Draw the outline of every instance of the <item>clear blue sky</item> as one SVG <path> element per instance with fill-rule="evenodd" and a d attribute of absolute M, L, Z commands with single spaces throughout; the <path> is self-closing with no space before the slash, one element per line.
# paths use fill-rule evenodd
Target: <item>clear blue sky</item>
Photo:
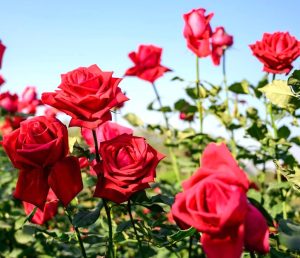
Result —
<path fill-rule="evenodd" d="M 162 63 L 173 69 L 175 73 L 170 73 L 156 82 L 164 103 L 172 103 L 178 98 L 183 96 L 183 86 L 168 81 L 174 76 L 178 75 L 189 80 L 194 80 L 195 68 L 195 59 L 192 53 L 186 48 L 186 44 L 182 35 L 183 25 L 182 15 L 194 8 L 202 7 L 215 14 L 211 22 L 212 27 L 224 26 L 228 32 L 234 36 L 234 45 L 228 54 L 228 80 L 232 82 L 246 78 L 255 83 L 262 75 L 262 66 L 251 53 L 247 45 L 261 39 L 263 32 L 288 31 L 300 40 L 300 0 L 279 1 L 263 0 L 225 0 L 221 1 L 167 0 L 155 0 L 149 1 L 133 0 L 105 1 L 95 0 L 91 1 L 67 0 L 38 1 L 28 0 L 23 1 L 10 0 L 1 2 L 0 19 L 0 38 L 7 47 L 1 72 L 7 81 L 2 90 L 10 90 L 14 92 L 21 92 L 26 85 L 33 85 L 37 87 L 39 92 L 52 91 L 57 87 L 60 81 L 60 74 L 67 72 L 80 66 L 88 66 L 95 63 L 103 70 L 114 70 L 116 76 L 122 76 L 131 63 L 127 56 L 129 52 L 136 49 L 140 43 L 153 44 L 163 47 Z M 157 122 L 156 114 L 144 112 L 146 104 L 155 98 L 149 84 L 135 78 L 125 78 L 121 85 L 131 100 L 126 105 L 126 111 L 137 111 L 141 115 Z M 200 69 L 201 78 L 217 83 L 221 81 L 221 68 L 214 66 L 209 58 L 201 60 Z M 294 65 L 299 68 L 299 59 Z"/>

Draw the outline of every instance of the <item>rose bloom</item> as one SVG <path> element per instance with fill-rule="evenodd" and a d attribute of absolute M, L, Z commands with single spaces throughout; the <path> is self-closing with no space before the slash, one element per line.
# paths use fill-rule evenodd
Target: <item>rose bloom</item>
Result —
<path fill-rule="evenodd" d="M 37 106 L 41 104 L 39 100 L 37 99 L 37 95 L 36 88 L 33 86 L 27 86 L 24 90 L 21 96 L 21 99 L 18 104 L 18 111 L 24 113 L 28 114 L 32 114 L 32 115 L 36 113 L 36 110 Z"/>
<path fill-rule="evenodd" d="M 265 32 L 261 41 L 257 41 L 255 44 L 249 45 L 254 55 L 264 64 L 263 71 L 275 74 L 289 73 L 293 67 L 292 62 L 300 56 L 300 43 L 295 37 L 290 35 L 289 32 L 278 32 L 271 34 Z"/>
<path fill-rule="evenodd" d="M 77 157 L 67 156 L 69 151 L 68 144 L 68 134 L 66 126 L 62 124 L 58 119 L 39 116 L 21 122 L 20 128 L 3 137 L 3 146 L 11 161 L 15 168 L 19 169 L 19 175 L 14 195 L 14 197 L 21 200 L 32 204 L 43 210 L 47 199 L 49 188 L 51 188 L 59 200 L 66 206 L 83 188 L 79 163 Z"/>
<path fill-rule="evenodd" d="M 125 72 L 125 76 L 136 76 L 144 80 L 148 81 L 152 83 L 166 72 L 171 71 L 171 69 L 161 65 L 161 60 L 162 48 L 151 45 L 140 45 L 137 52 L 133 52 L 129 53 L 129 58 L 134 62 L 134 66 L 130 68 Z"/>
<path fill-rule="evenodd" d="M 5 135 L 12 132 L 14 130 L 19 128 L 22 121 L 26 120 L 26 118 L 21 116 L 13 115 L 15 116 L 6 116 L 4 120 L 0 126 L 0 133 L 3 135 Z"/>
<path fill-rule="evenodd" d="M 193 227 L 202 232 L 201 241 L 204 250 L 208 258 L 240 258 L 244 248 L 262 253 L 269 253 L 269 244 L 268 240 L 269 232 L 267 224 L 265 219 L 259 211 L 247 201 L 246 193 L 249 187 L 249 182 L 244 171 L 240 169 L 238 165 L 225 145 L 209 144 L 203 152 L 202 161 L 202 167 L 198 169 L 192 177 L 183 183 L 183 192 L 176 195 L 174 203 L 172 207 L 172 212 L 174 219 L 179 226 L 184 229 Z"/>
<path fill-rule="evenodd" d="M 220 64 L 220 60 L 223 55 L 225 50 L 233 44 L 233 36 L 227 34 L 224 28 L 225 27 L 217 27 L 212 35 L 211 39 L 212 45 L 212 58 L 213 62 L 215 65 L 219 65 Z"/>
<path fill-rule="evenodd" d="M 97 137 L 97 141 L 101 146 L 101 142 L 105 141 L 110 140 L 120 135 L 125 133 L 131 135 L 133 134 L 133 130 L 130 128 L 125 127 L 113 122 L 109 121 L 107 121 L 101 125 L 95 130 L 96 132 Z M 81 132 L 82 136 L 90 148 L 91 152 L 95 152 L 95 146 L 92 131 L 88 129 L 82 127 Z"/>
<path fill-rule="evenodd" d="M 5 80 L 2 76 L 1 74 L 0 77 L 0 86 L 4 84 L 5 82 Z"/>
<path fill-rule="evenodd" d="M 98 175 L 98 179 L 94 196 L 104 198 L 117 203 L 128 201 L 132 194 L 149 187 L 149 183 L 154 181 L 156 174 L 156 168 L 160 160 L 164 158 L 164 156 L 149 145 L 144 138 L 126 134 L 122 134 L 110 140 L 102 142 L 100 146 L 100 153 L 102 160 L 94 168 Z"/>
<path fill-rule="evenodd" d="M 121 78 L 112 77 L 112 72 L 103 72 L 96 64 L 89 67 L 81 67 L 62 75 L 62 81 L 55 93 L 42 93 L 42 102 L 51 106 L 71 116 L 70 126 L 74 126 L 85 127 L 90 129 L 94 129 L 106 121 L 111 119 L 111 109 L 129 99 L 123 94 L 118 86 L 121 80 Z"/>
<path fill-rule="evenodd" d="M 11 94 L 11 93 L 7 91 L 8 92 L 1 93 L 0 96 L 0 107 L 5 109 L 7 111 L 13 113 L 17 112 L 18 108 L 18 95 L 16 94 Z"/>
<path fill-rule="evenodd" d="M 181 120 L 190 122 L 194 120 L 194 114 L 191 113 L 189 114 L 182 112 L 180 112 L 179 117 Z"/>
<path fill-rule="evenodd" d="M 3 56 L 6 48 L 2 43 L 0 39 L 0 41 L 0 68 L 2 68 L 2 62 Z"/>
<path fill-rule="evenodd" d="M 35 224 L 41 225 L 51 219 L 57 214 L 58 206 L 59 201 L 54 193 L 50 188 L 48 193 L 46 202 L 43 210 L 37 209 L 34 215 L 30 221 Z M 32 212 L 35 207 L 34 205 L 23 201 L 23 205 L 26 215 L 28 215 Z"/>
<path fill-rule="evenodd" d="M 199 57 L 205 57 L 211 54 L 209 39 L 212 33 L 210 23 L 211 18 L 213 17 L 213 13 L 205 15 L 206 10 L 202 8 L 194 9 L 187 13 L 183 15 L 185 23 L 184 30 L 183 34 L 186 39 L 188 48 Z"/>

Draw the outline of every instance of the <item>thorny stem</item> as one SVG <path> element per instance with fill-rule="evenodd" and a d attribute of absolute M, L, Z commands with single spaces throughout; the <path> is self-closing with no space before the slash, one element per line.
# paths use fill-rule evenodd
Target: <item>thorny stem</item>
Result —
<path fill-rule="evenodd" d="M 82 255 L 85 258 L 87 258 L 86 252 L 84 247 L 80 232 L 78 228 L 79 227 L 74 226 L 72 220 L 71 216 L 66 206 L 65 211 L 65 213 L 67 216 L 69 220 L 69 221 L 75 230 L 77 238 L 77 240 L 79 244 L 81 249 Z"/>
<path fill-rule="evenodd" d="M 137 230 L 133 219 L 131 207 L 131 203 L 129 199 L 128 202 L 127 207 L 131 222 L 131 223 L 133 227 L 136 238 L 138 242 L 139 248 L 140 253 L 143 258 L 144 256 L 142 249 L 142 246 Z"/>
<path fill-rule="evenodd" d="M 173 149 L 172 147 L 168 147 L 168 150 L 171 158 L 172 164 L 173 169 L 177 180 L 177 182 L 181 182 L 180 178 L 180 174 L 178 162 L 176 156 L 173 151 Z M 160 107 L 161 110 L 163 106 L 161 99 L 155 84 L 153 82 L 152 84 L 155 94 L 156 97 Z M 166 114 L 162 111 L 165 122 L 165 125 L 168 130 L 170 130 L 170 126 L 168 118 Z"/>

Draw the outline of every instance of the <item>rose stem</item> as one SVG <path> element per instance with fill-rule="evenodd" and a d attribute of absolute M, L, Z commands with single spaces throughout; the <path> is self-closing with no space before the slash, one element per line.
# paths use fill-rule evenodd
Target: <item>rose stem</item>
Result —
<path fill-rule="evenodd" d="M 222 58 L 222 67 L 223 79 L 223 83 L 225 90 L 226 97 L 225 104 L 227 109 L 227 113 L 229 117 L 230 115 L 229 98 L 229 94 L 227 82 L 226 69 L 226 60 L 225 53 L 226 55 L 226 50 L 224 50 Z M 234 130 L 232 129 L 231 128 L 230 133 L 231 143 L 232 153 L 235 157 L 236 155 L 236 145 L 234 137 Z"/>
<path fill-rule="evenodd" d="M 78 241 L 81 249 L 82 255 L 85 258 L 87 258 L 86 252 L 84 247 L 80 232 L 78 228 L 79 227 L 74 226 L 72 220 L 72 219 L 67 207 L 65 207 L 65 212 L 69 220 L 69 221 L 75 230 L 77 238 Z"/>
<path fill-rule="evenodd" d="M 168 147 L 168 150 L 171 157 L 173 169 L 174 170 L 177 181 L 177 182 L 181 183 L 180 176 L 179 168 L 176 156 L 173 151 L 172 147 Z M 153 82 L 152 85 L 158 102 L 160 107 L 161 110 L 163 106 L 161 100 L 161 99 L 155 84 Z M 170 130 L 170 127 L 168 118 L 165 113 L 166 112 L 162 112 L 164 117 L 165 123 L 167 129 Z"/>
<path fill-rule="evenodd" d="M 143 258 L 144 256 L 142 249 L 142 245 L 137 231 L 133 218 L 132 214 L 131 205 L 130 198 L 128 201 L 127 207 L 131 222 L 131 223 L 133 227 L 136 238 L 138 242 L 139 248 L 140 253 Z"/>
<path fill-rule="evenodd" d="M 193 238 L 195 237 L 191 236 L 190 236 L 189 240 L 189 244 L 188 257 L 191 258 L 192 256 L 192 250 Z"/>
<path fill-rule="evenodd" d="M 273 114 L 272 105 L 272 103 L 270 103 L 269 106 L 269 111 L 270 115 L 271 123 L 273 130 L 274 134 L 274 138 L 277 139 L 278 137 L 278 132 Z M 281 189 L 281 195 L 283 200 L 282 203 L 283 219 L 287 219 L 286 205 L 285 200 L 285 194 L 286 196 L 285 190 Z M 277 178 L 277 182 L 279 185 L 282 181 L 281 180 L 281 174 L 279 169 L 276 170 Z M 278 148 L 276 143 L 275 148 L 275 156 L 277 160 L 278 156 L 277 158 L 277 152 Z M 276 74 L 273 74 L 272 78 L 272 82 L 275 80 L 276 76 Z"/>
<path fill-rule="evenodd" d="M 111 257 L 115 257 L 113 244 L 112 223 L 111 218 L 110 209 L 107 203 L 107 200 L 103 198 L 102 197 L 104 207 L 106 212 L 108 222 L 109 232 L 109 252 Z M 101 159 L 100 159 L 98 143 L 96 131 L 93 128 L 92 132 L 94 141 L 95 148 L 96 158 L 97 163 L 99 163 Z"/>
<path fill-rule="evenodd" d="M 200 129 L 200 133 L 203 133 L 203 109 L 201 97 L 200 88 L 200 81 L 199 62 L 199 58 L 200 57 L 196 56 L 196 79 L 197 97 L 198 97 L 197 106 L 199 115 Z"/>

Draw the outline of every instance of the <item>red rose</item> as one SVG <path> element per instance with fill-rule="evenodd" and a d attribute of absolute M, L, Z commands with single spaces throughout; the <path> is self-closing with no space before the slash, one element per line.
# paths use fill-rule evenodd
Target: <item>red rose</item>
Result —
<path fill-rule="evenodd" d="M 212 33 L 210 24 L 209 22 L 213 16 L 213 12 L 206 16 L 205 15 L 206 10 L 202 8 L 198 9 L 194 9 L 188 13 L 184 14 L 183 17 L 185 22 L 184 31 L 184 36 L 186 39 L 188 48 L 193 52 L 199 57 L 205 57 L 211 54 L 209 39 Z"/>
<path fill-rule="evenodd" d="M 24 90 L 21 96 L 21 100 L 19 101 L 18 110 L 20 112 L 28 114 L 35 114 L 37 106 L 40 105 L 40 101 L 37 99 L 37 95 L 36 88 L 32 86 L 27 86 Z"/>
<path fill-rule="evenodd" d="M 0 86 L 4 84 L 5 82 L 4 77 L 3 79 L 2 75 L 0 75 Z"/>
<path fill-rule="evenodd" d="M 203 153 L 202 160 L 202 167 L 196 171 L 192 177 L 183 183 L 184 191 L 176 195 L 175 202 L 172 207 L 172 213 L 175 220 L 179 226 L 185 229 L 192 226 L 202 233 L 201 241 L 205 252 L 209 258 L 239 258 L 245 246 L 248 250 L 266 253 L 269 251 L 268 235 L 268 227 L 264 218 L 256 208 L 248 203 L 246 193 L 249 187 L 249 182 L 244 172 L 238 166 L 236 162 L 225 145 L 209 144 Z"/>
<path fill-rule="evenodd" d="M 121 78 L 112 77 L 112 72 L 102 72 L 96 64 L 89 67 L 81 67 L 62 75 L 62 81 L 59 87 L 60 89 L 53 93 L 42 93 L 42 99 L 43 103 L 50 105 L 71 116 L 70 126 L 76 126 L 85 127 L 91 129 L 95 128 L 104 122 L 111 119 L 110 109 L 129 99 L 121 92 L 121 90 L 118 86 L 121 80 Z"/>
<path fill-rule="evenodd" d="M 20 128 L 5 136 L 3 140 L 3 146 L 12 163 L 19 171 L 19 176 L 14 196 L 18 199 L 35 205 L 43 211 L 47 198 L 48 192 L 50 187 L 58 198 L 65 206 L 81 191 L 83 187 L 78 159 L 74 157 L 66 157 L 69 151 L 68 146 L 68 134 L 66 126 L 58 120 L 54 118 L 47 118 L 43 116 L 39 116 L 21 122 Z"/>
<path fill-rule="evenodd" d="M 20 123 L 26 119 L 25 117 L 15 115 L 13 116 L 6 116 L 3 123 L 0 126 L 0 131 L 2 135 L 5 135 L 20 127 Z"/>
<path fill-rule="evenodd" d="M 7 111 L 13 113 L 17 111 L 18 109 L 18 95 L 16 94 L 11 94 L 11 93 L 7 91 L 8 92 L 1 93 L 0 96 L 0 107 L 5 109 Z"/>
<path fill-rule="evenodd" d="M 47 221 L 51 219 L 57 214 L 58 206 L 59 201 L 54 193 L 50 188 L 47 196 L 47 200 L 46 202 L 43 210 L 37 209 L 34 215 L 31 220 L 31 222 L 37 224 L 41 225 L 45 223 Z M 32 212 L 35 207 L 35 206 L 29 203 L 25 202 L 23 202 L 23 204 L 26 215 L 28 215 Z"/>
<path fill-rule="evenodd" d="M 0 68 L 2 68 L 2 61 L 4 53 L 6 48 L 1 42 L 0 40 Z"/>
<path fill-rule="evenodd" d="M 219 65 L 220 64 L 220 60 L 223 55 L 224 51 L 233 44 L 233 36 L 230 35 L 226 33 L 224 27 L 217 27 L 215 31 L 212 36 L 212 58 L 213 62 L 215 65 Z"/>
<path fill-rule="evenodd" d="M 156 174 L 156 167 L 161 159 L 165 157 L 162 154 L 158 152 L 149 145 L 144 138 L 125 134 L 123 134 L 108 141 L 102 142 L 100 146 L 100 154 L 102 158 L 101 162 L 97 164 L 94 168 L 97 172 L 98 176 L 98 180 L 94 196 L 108 199 L 116 203 L 121 203 L 128 200 L 132 194 L 138 191 L 149 187 L 149 183 L 154 181 Z"/>
<path fill-rule="evenodd" d="M 293 67 L 292 62 L 300 56 L 300 42 L 296 38 L 292 36 L 287 32 L 285 33 L 281 32 L 277 32 L 272 34 L 264 33 L 262 41 L 258 41 L 254 44 L 250 45 L 253 55 L 257 57 L 264 65 L 263 70 L 267 72 L 275 74 L 279 74 L 283 73 L 288 74 Z"/>
<path fill-rule="evenodd" d="M 129 128 L 125 127 L 113 122 L 109 121 L 107 121 L 98 127 L 96 130 L 97 139 L 98 143 L 100 143 L 104 141 L 110 140 L 120 135 L 125 133 L 131 135 L 133 134 L 133 130 Z M 95 150 L 94 146 L 95 148 L 94 141 L 92 132 L 90 129 L 82 128 L 81 132 L 82 136 L 86 142 L 89 146 L 91 151 L 94 152 Z"/>
<path fill-rule="evenodd" d="M 140 45 L 137 52 L 133 52 L 129 53 L 129 58 L 134 62 L 134 66 L 128 69 L 125 74 L 127 76 L 136 76 L 144 80 L 148 81 L 152 83 L 158 78 L 162 76 L 166 72 L 170 71 L 172 70 L 161 65 L 161 60 L 162 48 L 157 47 L 153 45 Z"/>
<path fill-rule="evenodd" d="M 180 119 L 184 121 L 188 121 L 190 122 L 194 120 L 194 114 L 188 113 L 189 114 L 182 112 L 180 112 L 179 117 Z"/>

